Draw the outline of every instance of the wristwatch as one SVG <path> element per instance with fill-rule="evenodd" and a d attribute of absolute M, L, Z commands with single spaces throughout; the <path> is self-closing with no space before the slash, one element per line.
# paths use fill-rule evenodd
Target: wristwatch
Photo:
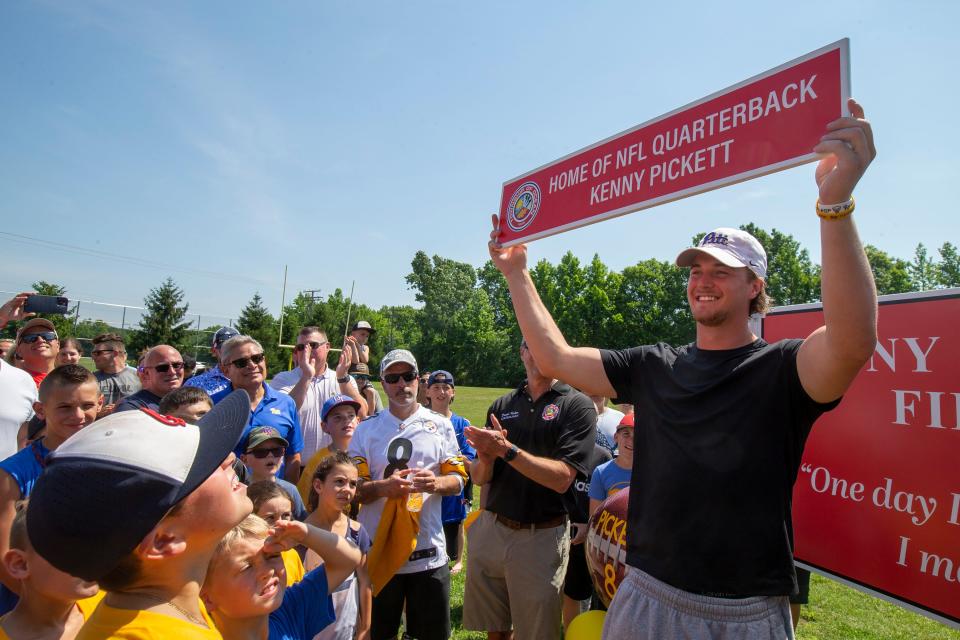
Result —
<path fill-rule="evenodd" d="M 511 444 L 507 451 L 504 453 L 503 457 L 504 461 L 509 462 L 513 461 L 517 456 L 520 450 L 516 445 Z"/>
<path fill-rule="evenodd" d="M 351 377 L 348 373 L 348 375 L 342 378 L 338 377 L 337 380 L 338 383 L 343 384 L 349 383 Z"/>

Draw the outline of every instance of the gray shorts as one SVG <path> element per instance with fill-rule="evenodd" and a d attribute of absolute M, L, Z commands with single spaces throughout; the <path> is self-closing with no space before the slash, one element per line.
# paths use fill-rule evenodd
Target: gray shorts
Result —
<path fill-rule="evenodd" d="M 794 640 L 788 596 L 764 597 L 751 597 L 736 599 L 717 598 L 693 594 L 677 589 L 633 567 L 628 567 L 627 572 L 615 595 L 605 619 L 602 638 L 612 640 L 627 638 L 639 640 L 705 639 L 716 640 Z"/>

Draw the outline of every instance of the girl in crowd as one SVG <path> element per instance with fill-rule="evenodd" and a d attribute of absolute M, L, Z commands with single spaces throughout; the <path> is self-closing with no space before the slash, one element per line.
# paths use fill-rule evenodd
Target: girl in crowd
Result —
<path fill-rule="evenodd" d="M 355 498 L 358 480 L 358 471 L 350 457 L 344 451 L 337 451 L 320 462 L 313 475 L 308 507 L 311 511 L 305 522 L 348 539 L 358 546 L 362 555 L 359 566 L 332 594 L 337 621 L 325 629 L 315 640 L 368 640 L 371 621 L 372 599 L 371 583 L 367 571 L 366 561 L 371 542 L 363 525 L 347 516 L 346 512 Z M 311 550 L 306 553 L 305 566 L 309 572 L 321 563 L 320 557 Z"/>
<path fill-rule="evenodd" d="M 253 513 L 263 519 L 270 527 L 279 521 L 293 521 L 293 499 L 287 491 L 277 483 L 268 480 L 251 483 L 246 491 L 253 504 Z M 286 570 L 288 583 L 292 585 L 303 579 L 305 571 L 301 556 L 296 549 L 288 549 L 281 553 Z"/>
<path fill-rule="evenodd" d="M 55 361 L 57 367 L 69 364 L 78 364 L 83 352 L 82 347 L 77 339 L 71 337 L 62 339 L 60 343 L 60 348 Z"/>

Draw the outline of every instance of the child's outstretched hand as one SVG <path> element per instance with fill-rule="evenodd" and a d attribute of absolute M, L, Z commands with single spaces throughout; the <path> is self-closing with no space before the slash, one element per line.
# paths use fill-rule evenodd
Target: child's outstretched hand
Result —
<path fill-rule="evenodd" d="M 271 529 L 268 537 L 264 543 L 263 550 L 267 553 L 278 553 L 293 548 L 299 544 L 303 543 L 307 536 L 308 529 L 306 524 L 298 521 L 278 520 Z"/>

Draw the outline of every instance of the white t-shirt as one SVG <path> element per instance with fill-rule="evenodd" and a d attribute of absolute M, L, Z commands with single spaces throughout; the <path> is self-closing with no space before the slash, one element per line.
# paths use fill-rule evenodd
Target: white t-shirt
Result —
<path fill-rule="evenodd" d="M 37 401 L 37 387 L 32 377 L 26 372 L 15 367 L 4 361 L 0 361 L 0 459 L 5 459 L 17 452 L 17 434 L 21 424 L 33 417 L 33 403 Z"/>
<path fill-rule="evenodd" d="M 301 455 L 302 461 L 307 461 L 318 451 L 330 445 L 333 439 L 321 429 L 320 412 L 325 401 L 329 398 L 340 393 L 340 389 L 335 370 L 328 366 L 324 372 L 312 378 L 307 388 L 303 403 L 298 411 L 301 425 L 304 445 Z M 270 385 L 273 389 L 288 394 L 301 379 L 301 371 L 299 367 L 292 370 L 279 373 L 271 380 Z M 356 390 L 356 384 L 351 376 L 350 385 Z"/>
<path fill-rule="evenodd" d="M 597 429 L 606 436 L 611 444 L 614 444 L 614 435 L 618 426 L 623 418 L 625 414 L 615 409 L 607 407 L 602 413 L 598 414 L 597 423 Z"/>
<path fill-rule="evenodd" d="M 402 422 L 387 409 L 361 422 L 356 429 L 348 449 L 349 455 L 366 463 L 372 480 L 381 480 L 392 474 L 394 468 L 417 468 L 421 460 L 424 468 L 440 475 L 440 465 L 461 455 L 452 423 L 442 415 L 420 406 L 414 414 Z M 420 529 L 415 551 L 436 549 L 435 555 L 406 563 L 396 573 L 405 574 L 435 569 L 448 561 L 443 530 L 441 507 L 442 496 L 435 494 L 425 494 L 419 518 Z M 386 499 L 381 498 L 363 505 L 357 517 L 371 537 L 375 537 Z M 407 459 L 406 463 L 393 468 L 389 456 L 390 452 L 394 453 L 394 459 Z"/>

